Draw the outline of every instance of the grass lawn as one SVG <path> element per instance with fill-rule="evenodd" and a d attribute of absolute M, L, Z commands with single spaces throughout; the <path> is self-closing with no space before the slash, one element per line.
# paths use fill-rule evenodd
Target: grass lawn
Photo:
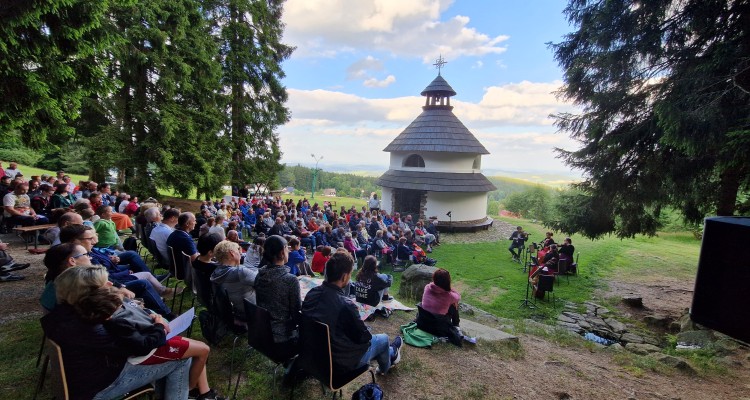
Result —
<path fill-rule="evenodd" d="M 19 164 L 18 168 L 24 175 L 24 179 L 30 179 L 31 176 L 40 176 L 44 174 L 55 176 L 57 171 L 51 171 L 33 167 Z M 77 185 L 79 181 L 88 181 L 88 175 L 71 174 L 70 173 L 66 174 L 71 177 L 71 181 Z"/>
<path fill-rule="evenodd" d="M 615 276 L 632 280 L 646 280 L 652 275 L 662 276 L 667 275 L 680 279 L 688 279 L 695 276 L 700 245 L 690 232 L 661 234 L 656 237 L 640 237 L 622 240 L 609 236 L 594 242 L 577 236 L 571 237 L 577 253 L 580 253 L 578 276 L 571 276 L 569 280 L 563 277 L 554 290 L 557 299 L 579 303 L 590 300 L 595 289 L 605 286 L 607 279 Z M 508 249 L 509 241 L 505 240 L 498 242 L 466 244 L 444 244 L 434 249 L 431 257 L 440 261 L 436 265 L 451 272 L 454 287 L 463 295 L 461 300 L 501 317 L 514 319 L 535 318 L 554 318 L 563 309 L 559 304 L 555 310 L 550 303 L 538 302 L 539 307 L 534 310 L 519 307 L 521 300 L 525 299 L 526 282 L 527 277 L 520 264 L 512 262 Z M 539 224 L 526 220 L 499 217 L 497 219 L 523 226 L 531 235 L 531 242 L 539 242 L 544 236 L 545 229 Z M 395 275 L 395 294 L 400 281 L 400 274 Z M 555 238 L 558 243 L 565 237 L 558 233 Z"/>

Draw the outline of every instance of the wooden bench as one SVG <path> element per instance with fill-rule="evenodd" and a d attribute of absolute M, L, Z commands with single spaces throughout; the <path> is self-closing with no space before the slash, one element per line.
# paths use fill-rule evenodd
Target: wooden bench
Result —
<path fill-rule="evenodd" d="M 12 229 L 19 234 L 27 233 L 32 232 L 34 233 L 34 249 L 38 249 L 38 244 L 39 232 L 56 226 L 56 224 L 45 224 L 41 225 L 36 225 L 23 227 L 19 226 Z M 28 242 L 24 241 L 27 249 L 28 251 Z"/>

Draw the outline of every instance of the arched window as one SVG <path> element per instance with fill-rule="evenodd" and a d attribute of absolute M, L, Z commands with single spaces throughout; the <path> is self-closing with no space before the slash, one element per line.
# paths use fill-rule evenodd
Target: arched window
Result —
<path fill-rule="evenodd" d="M 406 158 L 403 164 L 404 167 L 416 167 L 423 168 L 426 166 L 422 157 L 416 154 L 412 154 Z"/>
<path fill-rule="evenodd" d="M 474 159 L 472 168 L 475 169 L 481 169 L 481 156 L 478 156 Z"/>

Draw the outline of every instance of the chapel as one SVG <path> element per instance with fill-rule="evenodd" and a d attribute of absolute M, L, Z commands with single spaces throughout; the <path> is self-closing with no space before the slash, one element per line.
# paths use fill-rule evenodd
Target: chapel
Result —
<path fill-rule="evenodd" d="M 497 189 L 481 172 L 482 155 L 490 154 L 485 148 L 453 113 L 450 98 L 457 94 L 444 78 L 439 74 L 420 94 L 426 98 L 421 114 L 396 137 L 383 151 L 390 153 L 389 170 L 378 179 L 377 184 L 382 187 L 381 208 L 428 221 L 432 217 L 438 217 L 440 230 L 457 231 L 471 231 L 488 228 L 494 221 L 487 216 L 488 192 Z"/>

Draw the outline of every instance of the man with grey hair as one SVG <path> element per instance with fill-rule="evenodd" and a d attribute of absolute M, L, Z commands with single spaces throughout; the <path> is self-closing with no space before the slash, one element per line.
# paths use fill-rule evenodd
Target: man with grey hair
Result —
<path fill-rule="evenodd" d="M 169 236 L 167 240 L 167 246 L 171 246 L 176 254 L 184 253 L 191 257 L 191 261 L 196 259 L 200 255 L 190 233 L 195 227 L 196 219 L 194 214 L 190 212 L 184 212 L 179 215 L 175 229 Z"/>
<path fill-rule="evenodd" d="M 149 235 L 149 239 L 154 240 L 157 248 L 163 259 L 164 260 L 170 260 L 168 249 L 168 239 L 174 231 L 177 224 L 180 213 L 179 209 L 171 208 L 165 211 L 163 217 L 161 215 L 157 207 L 153 207 L 147 210 L 147 214 L 146 217 L 149 222 L 157 222 Z M 152 218 L 148 217 L 152 214 Z"/>

